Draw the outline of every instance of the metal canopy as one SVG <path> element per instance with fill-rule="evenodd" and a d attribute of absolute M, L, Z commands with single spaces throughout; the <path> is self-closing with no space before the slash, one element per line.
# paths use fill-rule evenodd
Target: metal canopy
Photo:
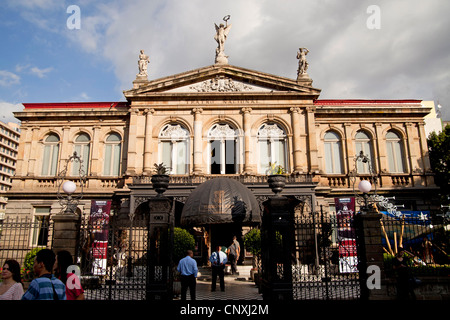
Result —
<path fill-rule="evenodd" d="M 191 194 L 187 200 L 184 206 L 181 217 L 181 224 L 186 225 L 204 225 L 230 223 L 256 224 L 261 222 L 260 210 L 258 202 L 252 192 L 240 182 L 229 178 L 216 178 L 207 181 L 198 186 Z"/>

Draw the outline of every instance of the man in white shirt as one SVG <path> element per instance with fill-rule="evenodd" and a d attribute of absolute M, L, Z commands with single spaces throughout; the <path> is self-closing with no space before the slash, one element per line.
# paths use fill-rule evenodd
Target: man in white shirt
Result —
<path fill-rule="evenodd" d="M 227 255 L 222 251 L 220 246 L 216 246 L 216 251 L 212 253 L 209 260 L 210 260 L 212 269 L 212 280 L 211 291 L 214 292 L 216 288 L 217 275 L 219 277 L 221 291 L 225 291 L 224 274 L 225 265 L 227 262 Z"/>
<path fill-rule="evenodd" d="M 198 270 L 197 263 L 193 258 L 193 251 L 188 249 L 186 257 L 180 260 L 178 265 L 177 270 L 181 274 L 180 278 L 181 282 L 181 300 L 186 300 L 186 296 L 187 290 L 189 287 L 191 300 L 196 300 L 196 279 L 198 274 Z"/>

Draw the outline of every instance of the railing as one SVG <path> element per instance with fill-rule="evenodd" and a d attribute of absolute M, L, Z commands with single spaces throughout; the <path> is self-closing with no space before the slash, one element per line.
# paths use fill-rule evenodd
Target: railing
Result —
<path fill-rule="evenodd" d="M 216 178 L 224 177 L 237 180 L 242 183 L 247 184 L 267 184 L 267 175 L 242 175 L 237 174 L 233 175 L 170 175 L 170 184 L 195 185 L 200 184 L 206 181 Z M 296 174 L 294 175 L 287 175 L 286 183 L 312 183 L 312 175 L 308 174 Z M 133 179 L 133 184 L 151 184 L 151 176 L 134 176 Z"/>
<path fill-rule="evenodd" d="M 51 248 L 52 244 L 52 235 L 53 225 L 52 221 L 45 216 L 38 216 L 42 218 L 33 220 L 29 217 L 8 217 L 4 220 L 0 220 L 0 254 L 1 268 L 5 260 L 11 259 L 15 260 L 20 264 L 22 275 L 24 281 L 31 280 L 33 276 L 33 269 L 34 255 L 39 248 Z"/>

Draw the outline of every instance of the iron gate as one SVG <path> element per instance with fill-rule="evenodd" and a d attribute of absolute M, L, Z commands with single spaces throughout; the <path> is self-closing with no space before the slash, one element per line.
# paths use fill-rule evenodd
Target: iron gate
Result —
<path fill-rule="evenodd" d="M 148 221 L 143 214 L 136 214 L 132 219 L 126 214 L 110 215 L 109 221 L 93 223 L 89 216 L 83 217 L 81 227 L 80 247 L 78 255 L 79 264 L 81 269 L 81 280 L 86 299 L 91 300 L 144 300 L 146 295 L 147 252 L 148 248 Z"/>
<path fill-rule="evenodd" d="M 321 212 L 312 212 L 296 218 L 295 225 L 296 240 L 295 259 L 293 274 L 293 289 L 294 299 L 300 300 L 360 299 L 360 289 L 359 274 L 357 268 L 356 239 L 353 216 L 339 217 Z"/>

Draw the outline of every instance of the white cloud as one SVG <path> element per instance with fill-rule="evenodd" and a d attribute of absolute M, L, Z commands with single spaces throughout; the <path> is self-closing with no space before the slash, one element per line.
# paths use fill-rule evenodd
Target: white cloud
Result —
<path fill-rule="evenodd" d="M 37 67 L 34 67 L 30 68 L 30 73 L 34 75 L 35 75 L 40 78 L 44 78 L 45 77 L 47 73 L 51 72 L 53 69 L 52 67 L 48 67 L 48 68 L 41 69 Z"/>
<path fill-rule="evenodd" d="M 20 76 L 17 75 L 11 72 L 4 70 L 0 70 L 0 86 L 4 86 L 5 87 L 17 84 L 21 83 L 20 82 Z"/>

